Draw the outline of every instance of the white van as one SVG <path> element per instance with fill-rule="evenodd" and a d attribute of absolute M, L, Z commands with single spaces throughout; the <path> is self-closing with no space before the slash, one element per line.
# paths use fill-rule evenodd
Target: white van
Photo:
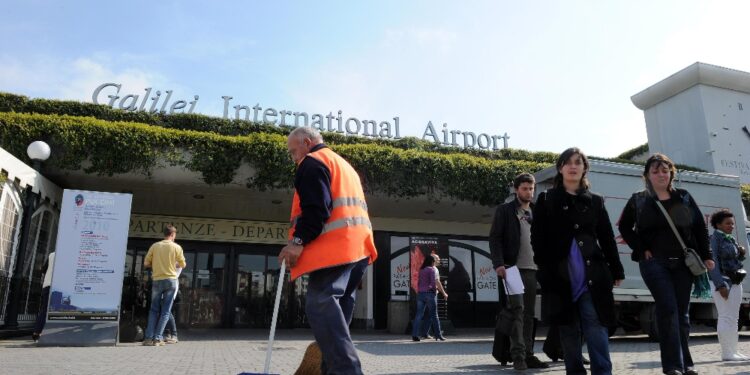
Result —
<path fill-rule="evenodd" d="M 617 225 L 620 216 L 628 200 L 634 192 L 645 189 L 642 177 L 644 165 L 625 164 L 599 160 L 590 160 L 590 170 L 587 176 L 592 186 L 591 190 L 603 196 L 613 227 L 626 277 L 621 286 L 614 289 L 614 293 L 619 325 L 627 331 L 642 330 L 653 338 L 657 337 L 654 315 L 655 310 L 652 297 L 641 277 L 637 263 L 630 259 L 631 250 L 621 238 Z M 749 250 L 750 232 L 750 222 L 746 218 L 740 195 L 740 181 L 738 177 L 708 173 L 687 171 L 678 171 L 674 183 L 675 187 L 687 189 L 698 204 L 707 222 L 714 211 L 725 208 L 734 213 L 739 223 L 746 222 L 746 228 L 738 227 L 735 235 L 741 245 Z M 714 324 L 717 317 L 712 299 L 693 299 L 691 303 L 691 318 L 696 321 Z M 554 166 L 535 173 L 538 193 L 551 188 L 556 171 Z M 740 319 L 745 326 L 750 324 L 748 313 L 750 304 L 750 277 L 743 282 L 744 290 Z M 708 225 L 710 234 L 714 230 Z"/>

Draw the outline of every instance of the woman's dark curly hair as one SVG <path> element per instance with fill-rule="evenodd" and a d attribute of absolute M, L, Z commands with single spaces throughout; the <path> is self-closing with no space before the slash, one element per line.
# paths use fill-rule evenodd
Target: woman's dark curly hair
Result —
<path fill-rule="evenodd" d="M 734 217 L 733 213 L 727 209 L 720 209 L 712 214 L 710 218 L 710 222 L 713 228 L 717 230 L 717 226 L 721 223 L 727 218 Z"/>

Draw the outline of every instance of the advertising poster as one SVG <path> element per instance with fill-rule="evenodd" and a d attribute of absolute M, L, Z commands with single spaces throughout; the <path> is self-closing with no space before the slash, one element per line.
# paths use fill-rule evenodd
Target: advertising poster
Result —
<path fill-rule="evenodd" d="M 410 283 L 413 294 L 417 292 L 419 272 L 426 257 L 431 256 L 431 254 L 436 254 L 440 255 L 438 251 L 439 247 L 439 239 L 435 237 L 410 237 Z M 436 265 L 439 271 L 441 266 Z"/>
<path fill-rule="evenodd" d="M 410 282 L 409 251 L 409 237 L 399 237 L 393 236 L 391 239 L 391 249 L 395 249 L 390 261 L 390 272 L 391 284 L 390 288 L 391 300 L 408 300 L 409 294 Z"/>
<path fill-rule="evenodd" d="M 488 255 L 490 254 L 489 241 L 466 241 L 475 247 L 474 269 L 475 275 L 476 301 L 481 302 L 499 302 L 499 286 L 497 274 L 492 264 L 492 260 Z"/>
<path fill-rule="evenodd" d="M 84 322 L 117 321 L 119 316 L 125 256 L 127 243 L 132 196 L 128 194 L 107 193 L 75 190 L 65 190 L 60 217 L 53 277 L 50 293 L 48 321 L 69 321 Z"/>

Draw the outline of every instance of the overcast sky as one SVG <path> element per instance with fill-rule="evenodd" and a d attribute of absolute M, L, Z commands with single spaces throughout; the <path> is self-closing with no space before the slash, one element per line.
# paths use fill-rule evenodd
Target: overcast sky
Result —
<path fill-rule="evenodd" d="M 123 84 L 121 94 L 142 94 L 144 89 L 174 90 L 173 100 L 200 96 L 195 112 L 221 117 L 224 94 L 234 97 L 231 103 L 325 114 L 342 110 L 345 116 L 382 121 L 399 116 L 402 135 L 422 137 L 429 120 L 439 130 L 445 122 L 449 129 L 508 136 L 510 148 L 559 152 L 575 144 L 591 155 L 610 157 L 647 142 L 643 113 L 630 102 L 630 96 L 698 61 L 750 72 L 747 17 L 750 12 L 749 2 L 647 1 L 572 1 L 522 2 L 500 1 L 442 2 L 438 1 L 312 2 L 132 1 L 124 2 L 76 1 L 6 1 L 0 14 L 0 90 L 35 97 L 89 101 L 96 86 L 109 81 Z"/>

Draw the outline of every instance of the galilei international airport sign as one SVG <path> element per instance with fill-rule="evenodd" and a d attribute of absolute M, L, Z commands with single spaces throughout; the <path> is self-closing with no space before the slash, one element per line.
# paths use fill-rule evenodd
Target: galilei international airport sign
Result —
<path fill-rule="evenodd" d="M 343 134 L 386 139 L 401 139 L 399 117 L 395 116 L 391 119 L 383 121 L 344 116 L 342 111 L 310 114 L 301 111 L 281 110 L 271 107 L 263 107 L 258 104 L 252 106 L 232 103 L 233 96 L 222 96 L 223 104 L 223 118 L 250 121 L 288 127 L 310 126 L 321 131 L 334 132 Z M 103 83 L 93 91 L 92 100 L 94 104 L 105 104 L 112 108 L 128 111 L 143 111 L 166 114 L 181 113 L 193 113 L 199 101 L 199 95 L 193 95 L 192 100 L 185 100 L 172 97 L 173 90 L 155 90 L 149 87 L 139 94 L 130 94 L 123 91 L 122 83 Z M 442 127 L 436 127 L 429 120 L 422 135 L 422 139 L 446 146 L 495 150 L 508 147 L 509 134 L 497 135 L 450 129 L 447 123 L 443 123 Z"/>

